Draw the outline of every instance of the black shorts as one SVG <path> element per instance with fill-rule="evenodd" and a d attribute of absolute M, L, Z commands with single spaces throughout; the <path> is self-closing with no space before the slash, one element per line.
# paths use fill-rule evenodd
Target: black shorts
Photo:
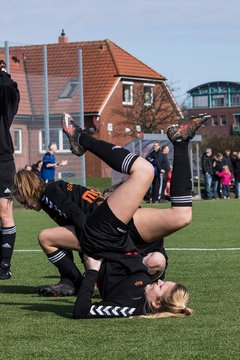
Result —
<path fill-rule="evenodd" d="M 152 243 L 147 243 L 143 240 L 136 227 L 134 223 L 133 218 L 128 225 L 129 225 L 129 232 L 130 236 L 133 241 L 139 252 L 143 257 L 150 253 L 150 252 L 154 252 L 159 251 L 165 258 L 167 263 L 168 261 L 168 257 L 164 247 L 164 239 L 161 239 Z"/>
<path fill-rule="evenodd" d="M 146 271 L 146 267 L 142 263 L 142 257 L 138 252 L 129 234 L 129 226 L 120 221 L 113 213 L 109 207 L 107 201 L 104 201 L 101 205 L 96 208 L 92 213 L 88 215 L 82 230 L 76 227 L 76 234 L 80 242 L 80 245 L 83 252 L 88 255 L 95 258 L 103 258 L 110 261 L 115 261 L 122 264 L 124 267 L 128 268 L 130 272 L 142 271 Z"/>
<path fill-rule="evenodd" d="M 11 161 L 5 161 L 1 162 L 0 160 L 0 198 L 12 199 L 11 198 L 13 197 L 13 182 L 15 171 L 15 165 L 13 160 L 9 160 Z"/>

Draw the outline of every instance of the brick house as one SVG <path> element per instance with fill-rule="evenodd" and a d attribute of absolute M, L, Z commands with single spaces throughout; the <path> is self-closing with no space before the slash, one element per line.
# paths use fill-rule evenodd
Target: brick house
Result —
<path fill-rule="evenodd" d="M 167 93 L 168 99 L 166 108 L 171 109 L 175 119 L 179 117 L 180 111 L 167 85 L 164 77 L 128 53 L 110 40 L 70 43 L 65 35 L 59 37 L 58 43 L 47 45 L 48 64 L 49 112 L 50 142 L 57 142 L 58 148 L 57 160 L 68 159 L 68 165 L 64 168 L 64 172 L 74 173 L 75 176 L 80 176 L 80 165 L 79 159 L 70 153 L 67 139 L 60 129 L 60 120 L 63 112 L 68 112 L 77 120 L 79 116 L 78 56 L 78 49 L 82 48 L 83 64 L 84 104 L 84 119 L 86 127 L 94 126 L 97 130 L 95 137 L 100 139 L 124 145 L 133 139 L 123 129 L 118 130 L 119 134 L 115 137 L 114 132 L 122 118 L 115 110 L 136 106 L 133 101 L 133 92 L 140 87 L 144 89 L 144 97 L 150 101 L 153 87 L 157 87 L 162 91 Z M 44 142 L 44 108 L 43 45 L 34 45 L 10 48 L 10 71 L 13 78 L 18 82 L 21 96 L 21 100 L 19 110 L 12 127 L 12 132 L 15 148 L 15 160 L 17 169 L 24 167 L 27 163 L 31 164 L 42 158 L 46 148 Z M 111 169 L 101 161 L 92 155 L 87 153 L 86 158 L 86 165 L 87 177 L 111 177 Z M 0 54 L 0 58 L 5 56 Z M 141 137 L 141 129 L 139 131 Z"/>
<path fill-rule="evenodd" d="M 199 133 L 205 137 L 211 137 L 214 135 L 234 136 L 240 134 L 240 82 L 216 81 L 199 85 L 188 91 L 190 102 L 189 107 L 187 111 L 188 115 L 193 115 L 206 112 L 213 116 L 205 125 L 201 127 Z"/>

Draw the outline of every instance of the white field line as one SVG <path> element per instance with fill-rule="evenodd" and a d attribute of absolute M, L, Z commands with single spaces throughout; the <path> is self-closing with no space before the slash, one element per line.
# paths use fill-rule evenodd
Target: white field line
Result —
<path fill-rule="evenodd" d="M 240 248 L 164 248 L 168 251 L 240 251 Z M 22 250 L 18 249 L 20 250 L 14 250 L 14 252 L 42 252 L 42 250 L 40 249 L 20 249 Z"/>

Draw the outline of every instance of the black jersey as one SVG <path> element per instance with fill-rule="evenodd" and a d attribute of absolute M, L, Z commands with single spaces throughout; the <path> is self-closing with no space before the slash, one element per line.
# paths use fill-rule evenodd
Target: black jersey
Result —
<path fill-rule="evenodd" d="M 143 271 L 139 271 L 130 275 L 125 273 L 124 268 L 119 267 L 119 264 L 107 261 L 102 276 L 98 277 L 98 272 L 93 270 L 88 270 L 85 274 L 78 294 L 73 313 L 73 317 L 76 319 L 87 318 L 108 318 L 125 317 L 141 315 L 146 315 L 149 311 L 145 296 L 145 289 L 146 285 L 151 283 L 150 277 Z M 91 300 L 95 283 L 98 279 L 100 292 L 104 300 L 93 304 Z M 101 282 L 105 279 L 105 283 Z M 102 271 L 103 266 L 101 268 Z"/>
<path fill-rule="evenodd" d="M 103 196 L 98 192 L 94 190 L 86 188 L 82 186 L 65 182 L 60 180 L 47 185 L 44 193 L 41 200 L 42 208 L 57 224 L 61 226 L 74 225 L 81 228 L 82 225 L 85 220 L 86 216 L 92 212 L 94 208 L 104 201 Z"/>
<path fill-rule="evenodd" d="M 17 87 L 17 83 L 12 80 L 10 75 L 4 71 L 0 71 L 0 161 L 6 161 L 13 160 L 13 155 L 14 149 L 12 140 L 10 132 L 10 128 L 12 124 L 14 117 L 17 113 L 20 97 L 19 92 Z"/>

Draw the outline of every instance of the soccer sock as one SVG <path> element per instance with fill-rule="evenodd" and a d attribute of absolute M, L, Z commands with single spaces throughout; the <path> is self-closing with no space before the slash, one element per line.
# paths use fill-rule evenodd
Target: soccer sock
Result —
<path fill-rule="evenodd" d="M 63 274 L 62 274 L 60 269 L 58 269 L 59 271 L 60 277 L 60 281 L 61 283 L 69 285 L 73 285 L 73 281 L 69 278 L 67 277 Z M 73 254 L 72 250 L 66 250 L 67 252 L 66 256 L 73 262 Z"/>
<path fill-rule="evenodd" d="M 113 169 L 117 171 L 122 173 L 129 174 L 131 169 L 132 165 L 138 157 L 138 155 L 134 154 L 123 148 L 107 142 L 100 140 L 98 140 L 91 136 L 83 133 L 79 138 L 79 142 L 84 148 L 84 149 L 88 150 L 93 153 L 106 163 Z"/>
<path fill-rule="evenodd" d="M 67 250 L 63 249 L 60 249 L 50 254 L 47 254 L 48 259 L 51 263 L 57 267 L 61 275 L 65 278 L 69 279 L 74 283 L 75 287 L 79 287 L 81 282 L 82 276 L 80 272 L 76 266 L 67 254 Z"/>
<path fill-rule="evenodd" d="M 179 207 L 192 207 L 192 190 L 191 171 L 188 148 L 189 141 L 182 140 L 174 142 L 174 152 L 173 169 L 171 181 L 170 192 L 171 202 L 172 206 Z"/>
<path fill-rule="evenodd" d="M 15 226 L 11 226 L 13 227 L 2 227 L 1 236 L 1 264 L 5 266 L 10 268 L 11 263 L 11 259 L 13 254 L 14 247 L 16 235 L 16 230 Z"/>

